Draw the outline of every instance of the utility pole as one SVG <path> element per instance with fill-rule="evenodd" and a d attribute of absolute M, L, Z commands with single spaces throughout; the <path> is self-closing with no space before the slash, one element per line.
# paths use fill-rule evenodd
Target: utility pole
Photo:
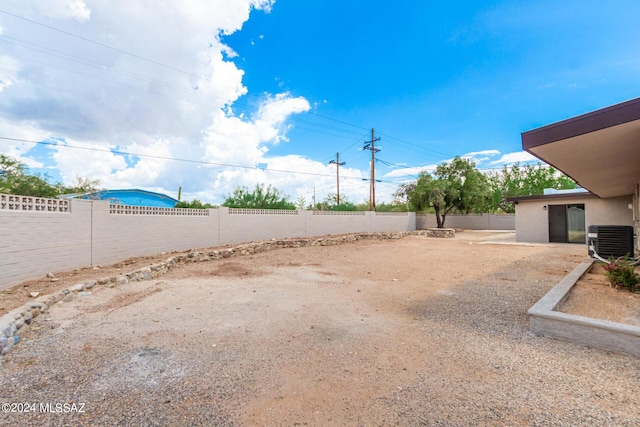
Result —
<path fill-rule="evenodd" d="M 328 163 L 331 164 L 336 164 L 337 188 L 337 205 L 340 205 L 340 199 L 339 180 L 339 166 L 343 166 L 347 163 L 345 162 L 340 162 L 339 159 L 339 153 L 336 153 L 336 160 L 332 160 Z"/>
<path fill-rule="evenodd" d="M 370 211 L 375 211 L 376 206 L 375 201 L 375 153 L 381 150 L 375 148 L 375 142 L 381 139 L 379 137 L 375 139 L 374 129 L 373 127 L 371 130 L 371 141 L 365 142 L 364 145 L 363 150 L 371 150 L 371 166 L 370 189 Z"/>

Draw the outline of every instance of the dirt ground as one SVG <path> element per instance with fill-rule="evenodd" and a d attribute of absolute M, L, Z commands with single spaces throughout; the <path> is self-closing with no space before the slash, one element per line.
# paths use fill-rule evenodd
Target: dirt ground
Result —
<path fill-rule="evenodd" d="M 640 359 L 533 336 L 528 331 L 527 310 L 586 257 L 582 246 L 491 244 L 504 236 L 477 232 L 462 232 L 454 239 L 432 239 L 419 235 L 391 241 L 364 241 L 338 246 L 286 249 L 178 267 L 159 279 L 109 288 L 101 285 L 70 302 L 55 304 L 49 312 L 37 318 L 18 346 L 3 359 L 0 374 L 0 395 L 3 401 L 83 404 L 83 413 L 53 413 L 38 410 L 27 413 L 0 414 L 0 425 L 336 425 L 639 425 L 640 405 L 636 397 L 640 380 Z M 79 282 L 84 273 L 105 277 L 106 270 L 77 272 L 69 280 Z M 15 293 L 37 290 L 38 281 Z M 156 259 L 139 259 L 137 265 Z"/>
<path fill-rule="evenodd" d="M 611 287 L 605 275 L 605 271 L 601 264 L 597 263 L 580 279 L 572 289 L 567 300 L 559 307 L 559 311 L 572 314 L 598 319 L 633 325 L 640 326 L 640 294 L 621 289 Z"/>

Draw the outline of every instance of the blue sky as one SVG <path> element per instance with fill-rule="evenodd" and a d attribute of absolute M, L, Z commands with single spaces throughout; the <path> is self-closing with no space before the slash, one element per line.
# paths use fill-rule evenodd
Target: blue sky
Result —
<path fill-rule="evenodd" d="M 521 150 L 520 135 L 523 131 L 640 96 L 640 25 L 640 4 L 632 1 L 485 1 L 481 2 L 241 0 L 185 2 L 109 0 L 6 0 L 0 7 L 0 136 L 24 141 L 0 139 L 0 152 L 18 157 L 34 170 L 47 173 L 55 180 L 70 182 L 77 176 L 97 178 L 108 188 L 140 188 L 175 195 L 181 185 L 184 197 L 219 203 L 236 185 L 272 184 L 295 200 L 301 196 L 309 203 L 315 190 L 319 200 L 335 189 L 335 166 L 327 164 L 340 151 L 342 195 L 357 203 L 367 200 L 371 152 L 361 150 L 373 127 L 380 138 L 376 165 L 377 201 L 389 201 L 398 184 L 455 156 L 468 156 L 483 170 L 533 160 Z M 44 141 L 60 145 L 35 144 Z"/>

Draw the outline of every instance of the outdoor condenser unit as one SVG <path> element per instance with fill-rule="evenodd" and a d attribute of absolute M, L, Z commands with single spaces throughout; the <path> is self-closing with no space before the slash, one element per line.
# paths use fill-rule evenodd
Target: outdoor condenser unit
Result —
<path fill-rule="evenodd" d="M 633 258 L 634 254 L 634 238 L 632 226 L 610 225 L 588 225 L 588 252 L 589 256 L 593 256 L 594 251 L 602 258 L 607 259 L 611 257 L 617 258 L 622 257 L 627 255 Z"/>

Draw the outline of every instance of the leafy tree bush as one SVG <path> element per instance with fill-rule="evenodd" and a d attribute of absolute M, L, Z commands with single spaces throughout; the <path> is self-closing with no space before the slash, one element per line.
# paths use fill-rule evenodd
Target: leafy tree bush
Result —
<path fill-rule="evenodd" d="M 296 205 L 289 201 L 288 197 L 283 195 L 280 191 L 268 184 L 266 188 L 264 184 L 256 184 L 255 188 L 251 191 L 245 186 L 239 186 L 235 188 L 231 194 L 227 196 L 222 206 L 233 208 L 268 209 L 275 209 L 296 210 Z"/>
<path fill-rule="evenodd" d="M 208 203 L 204 203 L 197 199 L 192 200 L 194 201 L 180 201 L 173 207 L 178 208 L 199 209 L 206 209 L 213 208 L 214 206 Z"/>
<path fill-rule="evenodd" d="M 377 203 L 376 208 L 376 212 L 407 212 L 409 209 L 407 204 L 393 203 L 386 203 L 382 202 L 384 203 Z M 367 211 L 368 209 L 368 203 L 367 205 Z"/>
<path fill-rule="evenodd" d="M 0 193 L 39 197 L 56 197 L 59 193 L 58 189 L 47 182 L 47 177 L 39 174 L 29 174 L 25 164 L 6 155 L 0 153 Z"/>
<path fill-rule="evenodd" d="M 55 185 L 59 193 L 60 194 L 81 194 L 94 192 L 100 190 L 101 181 L 98 179 L 93 179 L 87 178 L 77 177 L 71 186 L 65 186 L 59 183 Z"/>
<path fill-rule="evenodd" d="M 622 257 L 617 259 L 610 259 L 608 264 L 604 264 L 605 273 L 612 287 L 618 288 L 621 287 L 625 288 L 630 291 L 640 290 L 640 276 L 636 273 L 635 268 L 632 264 L 631 260 L 627 257 Z"/>
<path fill-rule="evenodd" d="M 347 196 L 341 195 L 340 205 L 338 202 L 337 193 L 329 193 L 325 198 L 320 204 L 318 208 L 321 210 L 342 211 L 356 211 L 356 205 L 349 200 Z"/>
<path fill-rule="evenodd" d="M 99 190 L 100 180 L 77 177 L 75 182 L 70 186 L 66 186 L 61 183 L 52 184 L 48 183 L 49 177 L 45 175 L 29 173 L 28 169 L 24 163 L 0 153 L 0 193 L 37 197 L 41 197 L 54 198 L 61 194 L 84 193 L 91 192 Z"/>
<path fill-rule="evenodd" d="M 488 174 L 489 181 L 491 188 L 491 195 L 487 205 L 487 212 L 494 212 L 498 211 L 510 213 L 515 212 L 515 208 L 512 202 L 506 202 L 507 198 L 514 197 L 536 195 L 542 195 L 545 188 L 562 189 L 572 189 L 576 187 L 575 181 L 558 171 L 551 166 L 535 165 L 527 165 L 521 166 L 517 163 L 509 168 L 505 167 L 499 172 L 493 172 Z"/>
<path fill-rule="evenodd" d="M 409 191 L 408 198 L 410 206 L 417 211 L 424 211 L 430 207 L 434 209 L 438 228 L 443 228 L 447 214 L 455 209 L 462 213 L 478 212 L 483 210 L 486 205 L 486 201 L 489 195 L 489 187 L 487 177 L 476 168 L 474 162 L 456 156 L 450 163 L 444 163 L 438 166 L 434 174 L 435 178 L 428 173 L 422 172 L 419 177 L 413 189 Z"/>

